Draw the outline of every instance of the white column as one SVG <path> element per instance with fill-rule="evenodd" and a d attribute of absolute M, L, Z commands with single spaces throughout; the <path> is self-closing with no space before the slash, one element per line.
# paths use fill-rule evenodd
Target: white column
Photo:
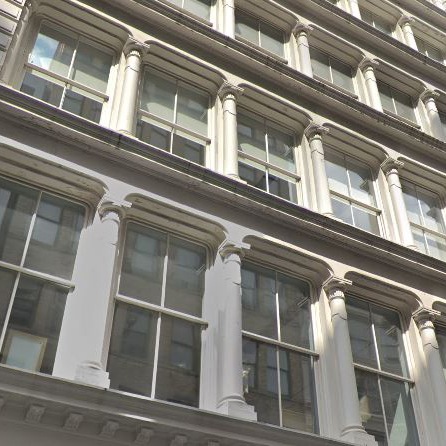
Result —
<path fill-rule="evenodd" d="M 311 123 L 305 130 L 305 135 L 309 143 L 311 154 L 312 163 L 315 186 L 315 190 L 317 201 L 318 211 L 323 214 L 332 217 L 334 217 L 331 201 L 328 182 L 325 167 L 325 160 L 322 138 L 324 134 L 328 133 L 328 128 Z"/>
<path fill-rule="evenodd" d="M 446 439 L 446 381 L 442 361 L 440 355 L 433 322 L 436 316 L 441 314 L 437 311 L 425 308 L 421 308 L 413 314 L 414 319 L 417 324 L 419 330 L 432 390 L 435 402 L 435 407 L 432 411 L 432 415 L 436 414 L 443 433 L 442 438 Z"/>
<path fill-rule="evenodd" d="M 431 131 L 432 136 L 443 141 L 446 137 L 444 133 L 443 128 L 440 117 L 436 104 L 435 99 L 439 97 L 439 93 L 431 90 L 427 89 L 420 96 L 420 98 L 424 104 L 427 113 Z"/>
<path fill-rule="evenodd" d="M 358 0 L 349 0 L 350 13 L 355 17 L 361 19 L 360 8 L 359 10 Z"/>
<path fill-rule="evenodd" d="M 219 366 L 218 389 L 218 411 L 229 415 L 252 420 L 256 420 L 256 414 L 252 406 L 246 404 L 243 394 L 242 334 L 241 271 L 241 261 L 243 257 L 243 249 L 248 249 L 248 245 L 240 246 L 228 241 L 220 248 L 219 252 L 223 262 L 224 291 L 225 299 L 219 324 Z"/>
<path fill-rule="evenodd" d="M 114 277 L 115 259 L 117 251 L 120 223 L 124 206 L 129 206 L 127 202 L 119 203 L 107 199 L 100 206 L 92 224 L 84 231 L 79 248 L 73 278 L 75 289 L 68 299 L 64 316 L 58 348 L 54 374 L 60 376 L 105 388 L 109 387 L 108 374 L 105 370 L 104 357 L 106 353 L 103 349 L 108 315 L 112 298 L 112 290 Z"/>
<path fill-rule="evenodd" d="M 298 55 L 299 59 L 300 71 L 304 74 L 310 77 L 313 77 L 313 74 L 311 60 L 309 46 L 308 37 L 311 32 L 313 28 L 309 26 L 302 23 L 298 22 L 293 29 L 293 33 L 295 37 L 297 44 Z"/>
<path fill-rule="evenodd" d="M 341 400 L 339 402 L 339 409 L 343 422 L 340 436 L 343 440 L 364 446 L 376 446 L 377 444 L 373 436 L 368 435 L 363 427 L 360 415 L 360 409 L 350 341 L 345 300 L 345 291 L 347 287 L 353 285 L 351 281 L 333 276 L 326 281 L 323 286 L 329 300 L 331 312 L 331 318 L 337 363 L 337 374 L 339 377 L 339 388 Z"/>
<path fill-rule="evenodd" d="M 401 244 L 412 249 L 416 249 L 410 224 L 408 217 L 399 176 L 399 170 L 404 166 L 403 162 L 395 160 L 389 157 L 380 165 L 386 177 L 398 228 Z"/>
<path fill-rule="evenodd" d="M 368 95 L 370 103 L 369 105 L 377 110 L 382 112 L 383 110 L 375 73 L 375 68 L 380 64 L 376 61 L 366 57 L 360 62 L 359 67 L 363 74 Z"/>
<path fill-rule="evenodd" d="M 434 0 L 434 2 L 433 3 L 439 8 L 443 10 L 445 9 L 445 8 L 443 0 Z"/>
<path fill-rule="evenodd" d="M 223 12 L 224 34 L 230 38 L 234 38 L 235 34 L 235 0 L 223 0 Z"/>
<path fill-rule="evenodd" d="M 219 89 L 218 94 L 222 103 L 223 115 L 223 121 L 224 135 L 223 139 L 224 143 L 224 151 L 223 155 L 224 159 L 224 173 L 229 176 L 234 178 L 239 179 L 238 168 L 238 148 L 237 125 L 237 101 L 239 96 L 243 93 L 243 89 L 227 82 L 225 82 Z"/>
<path fill-rule="evenodd" d="M 412 29 L 411 24 L 414 20 L 414 18 L 406 15 L 404 15 L 399 19 L 398 23 L 402 30 L 405 39 L 405 43 L 413 49 L 418 50 L 414 35 Z"/>
<path fill-rule="evenodd" d="M 124 78 L 122 89 L 121 101 L 118 112 L 117 130 L 124 133 L 130 134 L 134 133 L 135 120 L 140 79 L 141 70 L 142 54 L 141 48 L 133 46 L 125 52 L 126 58 L 126 62 Z"/>

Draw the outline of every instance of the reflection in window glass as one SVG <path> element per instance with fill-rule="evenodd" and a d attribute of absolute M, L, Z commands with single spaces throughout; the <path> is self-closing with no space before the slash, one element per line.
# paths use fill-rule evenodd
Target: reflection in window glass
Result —
<path fill-rule="evenodd" d="M 210 19 L 210 14 L 211 8 L 213 1 L 211 0 L 166 0 L 168 1 L 176 6 L 183 8 L 189 12 L 203 19 L 208 20 Z"/>
<path fill-rule="evenodd" d="M 398 90 L 381 81 L 377 82 L 383 109 L 400 116 L 414 122 L 417 122 L 416 118 L 413 104 L 412 99 L 409 95 Z"/>

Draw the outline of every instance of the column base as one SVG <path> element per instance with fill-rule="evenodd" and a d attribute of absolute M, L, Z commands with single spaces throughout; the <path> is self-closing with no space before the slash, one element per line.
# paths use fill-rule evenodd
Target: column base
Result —
<path fill-rule="evenodd" d="M 358 446 L 378 446 L 378 444 L 373 436 L 368 434 L 365 430 L 353 430 L 345 429 L 341 434 L 341 439 L 354 444 Z"/>
<path fill-rule="evenodd" d="M 235 401 L 224 401 L 218 405 L 217 410 L 220 413 L 234 417 L 243 419 L 251 421 L 257 421 L 257 414 L 255 411 L 254 407 L 247 404 L 243 401 Z"/>
<path fill-rule="evenodd" d="M 75 376 L 75 380 L 86 384 L 103 388 L 108 389 L 110 386 L 109 374 L 102 367 L 99 363 L 92 361 L 85 361 L 78 366 L 76 370 Z"/>

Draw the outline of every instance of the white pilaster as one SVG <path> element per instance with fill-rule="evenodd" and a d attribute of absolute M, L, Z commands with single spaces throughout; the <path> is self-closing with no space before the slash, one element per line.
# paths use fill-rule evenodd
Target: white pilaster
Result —
<path fill-rule="evenodd" d="M 92 223 L 83 233 L 79 247 L 73 278 L 76 287 L 67 301 L 58 347 L 54 371 L 55 375 L 106 388 L 109 387 L 108 374 L 105 370 L 103 357 L 104 353 L 103 349 L 107 318 L 110 306 L 119 233 L 119 229 L 124 207 L 129 207 L 128 203 L 124 202 L 120 203 L 107 198 L 100 205 Z"/>
<path fill-rule="evenodd" d="M 443 0 L 434 0 L 433 3 L 439 8 L 443 10 L 445 10 L 445 5 Z"/>
<path fill-rule="evenodd" d="M 224 30 L 224 34 L 229 37 L 234 38 L 235 34 L 235 0 L 223 0 L 223 16 Z"/>
<path fill-rule="evenodd" d="M 350 12 L 353 16 L 358 18 L 361 19 L 360 8 L 359 10 L 358 0 L 349 0 L 349 4 Z"/>
<path fill-rule="evenodd" d="M 293 34 L 296 40 L 299 60 L 300 70 L 302 73 L 310 77 L 314 77 L 313 76 L 308 38 L 313 28 L 300 22 L 298 22 L 293 29 Z"/>
<path fill-rule="evenodd" d="M 329 300 L 334 341 L 337 360 L 337 374 L 339 377 L 339 383 L 341 399 L 339 402 L 339 410 L 342 415 L 343 422 L 340 435 L 343 440 L 364 446 L 377 446 L 374 437 L 367 434 L 363 427 L 360 415 L 360 410 L 350 341 L 345 300 L 345 291 L 347 287 L 353 285 L 351 281 L 333 276 L 324 283 L 324 289 Z"/>
<path fill-rule="evenodd" d="M 435 100 L 439 97 L 439 93 L 431 90 L 427 89 L 420 96 L 420 98 L 424 104 L 427 113 L 431 131 L 432 136 L 436 137 L 437 139 L 444 140 L 446 137 L 444 134 L 443 127 L 441 122 L 440 117 L 436 104 Z"/>
<path fill-rule="evenodd" d="M 404 15 L 399 19 L 398 23 L 403 33 L 405 41 L 405 43 L 413 49 L 418 50 L 414 35 L 411 24 L 414 20 L 414 18 L 406 15 Z"/>
<path fill-rule="evenodd" d="M 386 177 L 394 211 L 398 227 L 398 231 L 400 238 L 400 242 L 405 246 L 414 249 L 416 249 L 408 217 L 399 176 L 399 170 L 404 166 L 403 162 L 395 160 L 389 157 L 381 164 L 381 168 Z"/>
<path fill-rule="evenodd" d="M 238 147 L 237 124 L 237 101 L 239 96 L 243 93 L 243 89 L 225 81 L 224 84 L 219 88 L 218 94 L 222 103 L 223 112 L 224 144 L 224 173 L 229 176 L 234 178 L 239 179 L 238 168 Z"/>
<path fill-rule="evenodd" d="M 435 402 L 435 407 L 432 411 L 432 415 L 437 417 L 439 425 L 443 432 L 441 438 L 446 439 L 446 381 L 435 332 L 435 327 L 433 322 L 436 316 L 441 314 L 437 311 L 425 308 L 421 308 L 413 314 L 414 319 L 417 324 L 422 342 L 426 365 L 429 375 L 432 390 Z"/>
<path fill-rule="evenodd" d="M 362 61 L 360 62 L 359 67 L 363 74 L 368 95 L 370 104 L 369 105 L 377 110 L 382 112 L 383 110 L 375 73 L 375 68 L 379 65 L 378 61 L 370 59 L 371 58 L 364 57 Z"/>
<path fill-rule="evenodd" d="M 142 46 L 132 45 L 125 50 L 126 62 L 124 78 L 122 90 L 121 100 L 118 112 L 117 127 L 118 131 L 128 134 L 134 134 L 135 119 L 140 81 L 142 58 Z"/>
<path fill-rule="evenodd" d="M 241 263 L 243 256 L 243 250 L 248 248 L 248 245 L 240 246 L 228 241 L 222 245 L 219 252 L 223 261 L 223 269 L 225 292 L 225 298 L 219 330 L 219 374 L 218 383 L 219 387 L 218 398 L 218 411 L 229 415 L 252 420 L 256 420 L 256 414 L 252 406 L 247 405 L 243 396 L 243 374 L 242 351 L 242 336 L 241 269 Z"/>
<path fill-rule="evenodd" d="M 331 201 L 328 182 L 325 167 L 325 158 L 322 137 L 325 134 L 329 132 L 328 128 L 311 123 L 305 130 L 305 135 L 309 143 L 311 155 L 316 193 L 318 211 L 323 214 L 332 217 L 334 217 Z"/>

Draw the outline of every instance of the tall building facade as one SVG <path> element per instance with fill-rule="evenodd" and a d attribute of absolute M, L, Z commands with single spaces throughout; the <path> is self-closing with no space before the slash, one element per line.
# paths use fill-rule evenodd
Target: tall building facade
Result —
<path fill-rule="evenodd" d="M 217 446 L 280 445 L 442 446 L 446 438 L 446 1 L 437 0 L 0 0 L 0 445 L 16 446 L 83 445 Z"/>

